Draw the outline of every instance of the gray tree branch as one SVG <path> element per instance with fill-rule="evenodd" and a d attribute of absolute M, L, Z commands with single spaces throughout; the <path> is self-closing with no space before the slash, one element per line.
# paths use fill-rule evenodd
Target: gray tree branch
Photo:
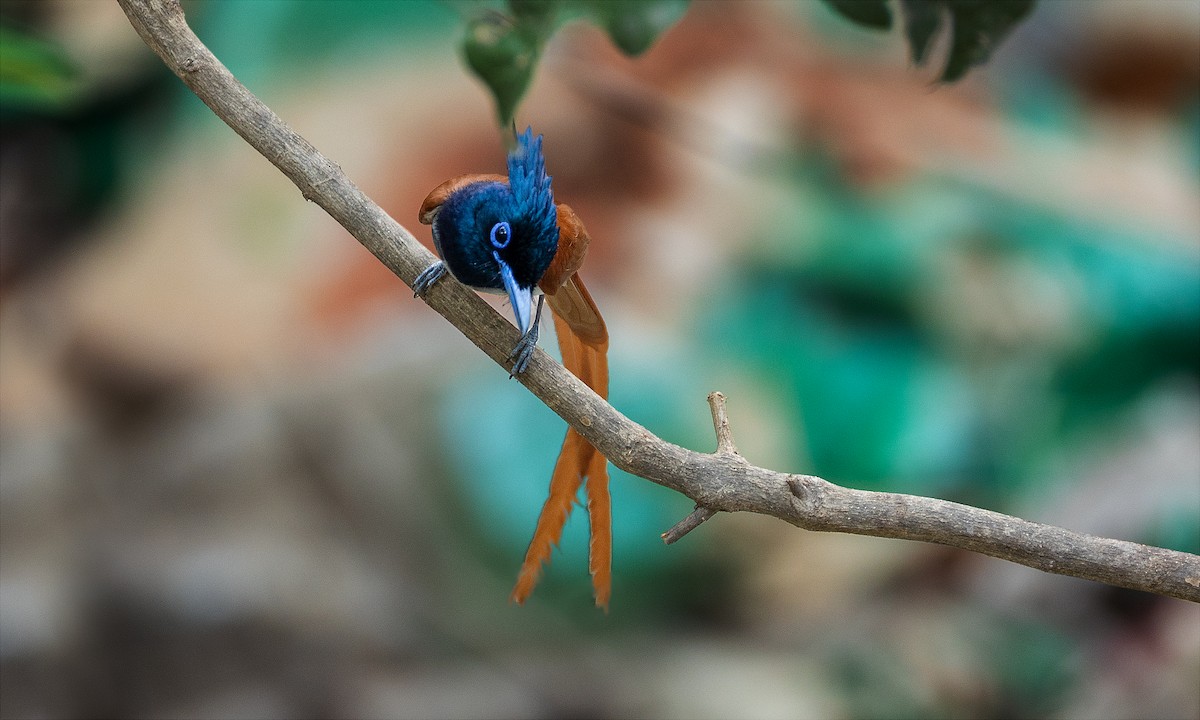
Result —
<path fill-rule="evenodd" d="M 966 549 L 1049 572 L 1200 602 L 1200 556 L 1074 532 L 948 501 L 912 495 L 863 491 L 842 487 L 813 476 L 782 473 L 754 466 L 736 453 L 722 401 L 712 409 L 720 447 L 712 454 L 693 452 L 660 439 L 613 408 L 540 349 L 518 380 L 597 448 L 617 467 L 686 495 L 697 503 L 697 510 L 665 535 L 679 537 L 717 511 L 746 511 L 776 517 L 801 528 L 921 541 Z M 235 78 L 190 30 L 177 0 L 117 0 L 140 36 L 212 111 L 294 182 L 306 199 L 317 203 L 407 285 L 435 259 L 413 236 L 360 191 L 335 164 L 282 121 Z M 448 278 L 431 289 L 425 301 L 496 362 L 507 368 L 507 355 L 518 339 L 517 330 L 470 290 Z"/>

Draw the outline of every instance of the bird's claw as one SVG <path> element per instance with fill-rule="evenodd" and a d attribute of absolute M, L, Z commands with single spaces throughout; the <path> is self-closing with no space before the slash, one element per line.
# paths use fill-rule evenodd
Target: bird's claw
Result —
<path fill-rule="evenodd" d="M 414 297 L 419 297 L 423 298 L 428 291 L 446 274 L 447 270 L 445 263 L 441 261 L 437 261 L 419 274 L 413 283 Z"/>
<path fill-rule="evenodd" d="M 524 372 L 527 368 L 532 358 L 538 339 L 538 327 L 536 323 L 527 333 L 522 336 L 508 357 L 512 364 L 510 372 L 510 379 Z"/>
<path fill-rule="evenodd" d="M 538 300 L 536 312 L 532 325 L 521 337 L 507 359 L 513 363 L 510 372 L 510 379 L 524 372 L 531 360 L 539 337 L 540 320 L 545 299 L 545 295 L 538 295 Z"/>

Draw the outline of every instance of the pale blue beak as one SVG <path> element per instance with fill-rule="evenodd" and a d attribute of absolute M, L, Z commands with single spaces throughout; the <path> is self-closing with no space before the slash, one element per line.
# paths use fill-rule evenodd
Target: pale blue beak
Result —
<path fill-rule="evenodd" d="M 500 258 L 498 253 L 493 254 L 499 265 L 502 280 L 513 310 L 519 331 L 523 336 L 529 332 L 533 321 L 532 303 L 533 295 L 533 288 L 523 288 L 518 285 L 514 278 L 510 267 Z"/>

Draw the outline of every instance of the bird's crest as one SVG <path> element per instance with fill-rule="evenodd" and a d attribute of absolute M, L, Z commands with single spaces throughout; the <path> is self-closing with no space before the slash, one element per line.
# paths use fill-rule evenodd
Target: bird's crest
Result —
<path fill-rule="evenodd" d="M 551 177 L 546 174 L 541 135 L 534 136 L 530 127 L 516 137 L 516 148 L 508 154 L 509 185 L 520 216 L 526 218 L 537 235 L 557 234 L 557 215 L 551 185 Z"/>

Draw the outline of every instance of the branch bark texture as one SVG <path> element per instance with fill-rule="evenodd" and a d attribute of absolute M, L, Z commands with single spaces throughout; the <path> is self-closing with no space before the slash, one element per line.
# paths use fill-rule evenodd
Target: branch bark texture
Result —
<path fill-rule="evenodd" d="M 948 501 L 912 495 L 863 491 L 842 487 L 815 476 L 782 473 L 752 465 L 736 452 L 722 398 L 712 409 L 720 447 L 714 454 L 698 453 L 664 441 L 613 408 L 540 349 L 518 380 L 597 448 L 617 467 L 682 493 L 697 502 L 697 511 L 679 524 L 676 539 L 718 511 L 743 511 L 773 516 L 801 528 L 937 543 L 981 553 L 1049 572 L 1200 602 L 1200 556 L 1074 532 Z M 187 24 L 177 0 L 117 0 L 141 38 L 213 112 L 294 182 L 305 198 L 318 204 L 410 287 L 418 273 L 436 260 L 433 255 L 349 180 L 339 166 L 320 153 L 241 84 L 198 39 Z M 448 277 L 430 290 L 425 301 L 503 368 L 508 368 L 507 357 L 518 338 L 518 331 L 473 292 Z"/>

